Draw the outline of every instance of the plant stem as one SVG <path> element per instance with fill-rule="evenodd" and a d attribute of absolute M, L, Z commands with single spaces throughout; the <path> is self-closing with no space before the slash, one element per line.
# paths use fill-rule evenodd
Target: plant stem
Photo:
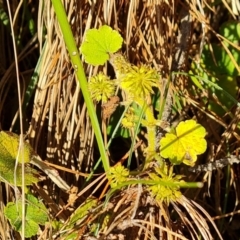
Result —
<path fill-rule="evenodd" d="M 147 156 L 146 159 L 148 160 L 152 160 L 148 158 L 152 158 L 149 156 L 152 156 L 155 151 L 156 128 L 155 123 L 156 125 L 156 120 L 154 117 L 153 111 L 151 107 L 150 106 L 146 106 L 145 110 L 145 114 L 147 123 L 149 123 L 149 126 L 146 126 L 147 130 L 148 148 L 147 152 Z M 138 98 L 139 99 L 135 99 L 135 103 L 141 108 L 144 108 L 145 103 L 146 104 L 145 100 Z"/>
<path fill-rule="evenodd" d="M 80 59 L 79 51 L 76 45 L 70 26 L 68 22 L 66 13 L 63 5 L 61 0 L 52 0 L 52 3 L 59 23 L 63 36 L 73 67 L 74 67 L 76 76 L 79 82 L 88 111 L 96 138 L 98 145 L 105 172 L 109 169 L 109 162 L 108 157 L 106 153 L 105 148 L 103 141 L 101 132 L 96 114 L 96 112 L 88 90 L 86 77 L 82 63 Z"/>

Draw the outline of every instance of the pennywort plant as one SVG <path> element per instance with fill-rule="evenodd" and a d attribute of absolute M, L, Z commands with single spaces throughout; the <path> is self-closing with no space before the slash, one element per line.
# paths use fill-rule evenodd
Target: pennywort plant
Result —
<path fill-rule="evenodd" d="M 132 184 L 143 183 L 147 185 L 149 190 L 156 199 L 169 203 L 172 200 L 176 200 L 181 194 L 179 190 L 182 187 L 198 186 L 197 183 L 192 185 L 183 181 L 182 176 L 173 174 L 173 168 L 168 169 L 163 159 L 169 159 L 173 165 L 183 163 L 190 166 L 194 165 L 197 159 L 197 155 L 202 154 L 206 149 L 207 146 L 205 138 L 206 132 L 204 128 L 193 120 L 182 122 L 175 129 L 165 128 L 164 130 L 169 132 L 160 140 L 160 149 L 156 149 L 156 128 L 163 126 L 162 122 L 154 117 L 154 110 L 151 98 L 154 93 L 154 88 L 159 89 L 162 87 L 161 74 L 155 69 L 147 65 L 143 64 L 136 66 L 130 63 L 119 51 L 123 40 L 119 33 L 108 26 L 104 25 L 98 29 L 89 29 L 86 34 L 85 40 L 81 45 L 80 50 L 84 57 L 86 62 L 95 66 L 104 64 L 108 61 L 114 68 L 116 79 L 112 80 L 101 72 L 89 79 L 88 88 L 91 96 L 94 101 L 104 103 L 114 96 L 115 89 L 120 89 L 125 97 L 123 101 L 122 105 L 129 106 L 137 105 L 140 109 L 144 109 L 144 118 L 140 119 L 141 123 L 147 130 L 147 136 L 148 146 L 145 150 L 145 161 L 142 171 L 150 168 L 152 162 L 157 162 L 156 166 L 153 172 L 147 174 L 143 181 L 132 178 L 129 170 L 118 164 L 107 171 L 107 175 L 112 188 L 118 188 L 127 184 Z M 134 129 L 139 119 L 139 115 L 135 113 L 134 108 L 130 107 L 126 113 L 122 121 L 122 127 L 130 129 Z"/>
<path fill-rule="evenodd" d="M 84 41 L 80 47 L 80 50 L 84 57 L 86 62 L 95 66 L 102 65 L 108 61 L 113 65 L 117 79 L 113 81 L 116 87 L 121 89 L 125 93 L 127 105 L 134 104 L 145 110 L 144 119 L 140 121 L 147 129 L 147 133 L 148 147 L 145 152 L 146 158 L 144 169 L 148 169 L 148 164 L 156 160 L 160 166 L 160 169 L 165 169 L 163 158 L 168 157 L 173 164 L 180 163 L 184 160 L 189 160 L 188 164 L 193 165 L 196 160 L 196 155 L 202 153 L 203 149 L 196 152 L 193 148 L 194 142 L 191 142 L 186 148 L 186 144 L 172 155 L 165 153 L 163 157 L 164 149 L 168 149 L 172 144 L 168 140 L 165 147 L 164 143 L 161 144 L 160 154 L 155 150 L 156 136 L 156 127 L 162 125 L 159 120 L 154 118 L 153 107 L 151 104 L 151 97 L 154 87 L 161 88 L 161 78 L 159 73 L 154 69 L 146 65 L 134 66 L 118 52 L 122 45 L 123 40 L 119 33 L 108 26 L 103 26 L 99 29 L 89 29 L 87 33 Z M 105 172 L 109 173 L 109 161 L 106 152 L 101 133 L 94 106 L 90 95 L 98 101 L 106 102 L 113 92 L 114 86 L 110 81 L 108 77 L 104 77 L 102 73 L 92 78 L 87 86 L 86 77 L 74 39 L 62 2 L 58 0 L 52 0 L 53 5 L 69 54 L 77 78 L 80 82 L 81 89 L 84 97 L 93 128 L 95 133 Z M 172 187 L 169 183 L 169 179 L 167 179 L 167 184 L 164 184 L 164 174 L 155 173 L 160 178 L 152 180 L 149 176 L 142 180 L 146 185 L 156 185 L 156 189 L 160 181 L 162 185 Z M 175 136 L 173 143 L 178 147 L 181 146 L 181 141 L 178 140 L 183 136 L 176 134 L 174 128 L 172 131 Z M 121 182 L 117 174 L 112 173 L 111 178 L 115 182 Z M 131 116 L 131 121 L 125 115 L 125 121 L 126 125 L 135 118 Z M 190 186 L 189 183 L 183 184 L 179 182 L 178 186 L 184 187 Z M 128 184 L 133 184 L 140 181 L 130 179 Z M 169 139 L 172 135 L 166 136 Z M 124 178 L 128 179 L 125 173 Z M 187 137 L 184 134 L 183 138 Z M 196 183 L 194 186 L 198 186 Z"/>
<path fill-rule="evenodd" d="M 156 141 L 156 128 L 162 126 L 161 120 L 155 118 L 153 106 L 151 100 L 155 88 L 161 88 L 161 75 L 154 69 L 146 65 L 135 66 L 128 61 L 122 54 L 118 52 L 121 48 L 123 40 L 119 33 L 108 26 L 104 25 L 98 29 L 89 29 L 86 34 L 85 39 L 80 47 L 80 51 L 84 57 L 86 63 L 96 66 L 105 64 L 108 60 L 115 70 L 116 80 L 111 80 L 102 73 L 92 77 L 87 85 L 86 76 L 81 62 L 79 53 L 63 6 L 60 0 L 52 0 L 53 5 L 69 54 L 76 76 L 79 81 L 97 141 L 103 165 L 113 189 L 117 182 L 120 186 L 142 183 L 146 185 L 153 196 L 162 201 L 166 201 L 175 200 L 180 187 L 186 187 L 199 186 L 198 184 L 186 183 L 181 180 L 181 176 L 175 176 L 172 171 L 167 171 L 165 165 L 164 158 L 168 158 L 173 165 L 183 163 L 193 166 L 196 160 L 197 156 L 206 150 L 206 142 L 204 138 L 206 134 L 205 129 L 193 120 L 186 121 L 182 123 L 175 129 L 163 129 L 169 133 L 160 140 L 160 149 L 155 149 Z M 144 179 L 135 179 L 128 175 L 128 170 L 112 169 L 109 167 L 109 163 L 92 99 L 104 103 L 113 95 L 115 88 L 120 89 L 125 96 L 124 103 L 127 107 L 135 105 L 145 110 L 143 119 L 136 119 L 138 123 L 141 120 L 141 125 L 146 127 L 147 131 L 147 135 L 148 147 L 145 152 L 146 159 L 141 171 L 147 170 L 151 170 L 151 163 L 155 162 L 159 169 L 155 168 L 154 173 L 145 175 Z M 123 126 L 135 129 L 135 122 L 134 111 L 125 115 Z M 164 195 L 159 195 L 162 189 L 159 184 L 165 188 Z M 197 143 L 201 143 L 199 148 Z"/>

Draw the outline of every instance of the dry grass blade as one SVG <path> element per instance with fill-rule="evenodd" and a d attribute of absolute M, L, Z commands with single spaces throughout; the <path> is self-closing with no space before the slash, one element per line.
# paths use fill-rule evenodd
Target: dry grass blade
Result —
<path fill-rule="evenodd" d="M 121 234 L 128 236 L 129 239 L 146 239 L 150 238 L 157 239 L 198 239 L 200 234 L 205 240 L 209 239 L 213 239 L 212 234 L 205 218 L 215 227 L 215 225 L 206 211 L 200 207 L 197 203 L 193 202 L 182 196 L 177 202 L 172 204 L 174 212 L 170 213 L 168 211 L 168 206 L 157 202 L 153 198 L 147 194 L 145 190 L 139 192 L 138 187 L 130 187 L 111 199 L 107 206 L 111 206 L 100 212 L 96 209 L 92 209 L 91 216 L 94 212 L 94 216 L 89 223 L 108 216 L 109 218 L 107 225 L 103 229 L 99 231 L 97 235 L 99 239 L 105 239 L 108 237 L 114 238 Z M 217 229 L 215 228 L 221 240 L 222 238 Z M 179 217 L 176 222 L 176 213 Z M 175 220 L 175 223 L 172 222 L 172 216 Z M 78 223 L 82 225 L 83 221 Z"/>
<path fill-rule="evenodd" d="M 186 209 L 186 213 L 188 213 L 192 220 L 192 224 L 193 222 L 196 226 L 195 229 L 198 229 L 199 233 L 200 232 L 204 239 L 212 239 L 212 234 L 209 227 L 207 222 L 204 217 L 204 215 L 207 219 L 207 220 L 211 222 L 220 239 L 223 239 L 221 235 L 216 227 L 215 223 L 212 220 L 209 214 L 199 205 L 195 202 L 186 198 L 187 197 L 182 196 L 182 197 L 179 201 L 180 204 Z M 200 212 L 198 211 L 199 209 L 200 211 Z M 198 236 L 197 234 L 196 237 Z"/>
<path fill-rule="evenodd" d="M 4 200 L 5 202 L 3 195 L 4 197 L 4 193 L 2 183 L 0 186 L 0 235 L 2 240 L 6 240 L 11 238 L 10 233 L 9 235 L 10 231 L 10 226 L 8 224 L 7 220 L 4 215 Z"/>

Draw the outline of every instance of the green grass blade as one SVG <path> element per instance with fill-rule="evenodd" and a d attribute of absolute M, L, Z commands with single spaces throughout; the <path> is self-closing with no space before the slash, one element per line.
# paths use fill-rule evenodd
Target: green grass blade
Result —
<path fill-rule="evenodd" d="M 88 90 L 87 81 L 83 66 L 80 58 L 79 52 L 70 27 L 64 7 L 61 0 L 52 0 L 52 2 L 63 36 L 72 64 L 75 70 L 75 73 L 80 84 L 83 95 L 88 111 L 95 134 L 99 149 L 104 169 L 106 172 L 109 168 L 109 162 L 108 157 L 105 150 L 104 144 L 95 109 Z"/>

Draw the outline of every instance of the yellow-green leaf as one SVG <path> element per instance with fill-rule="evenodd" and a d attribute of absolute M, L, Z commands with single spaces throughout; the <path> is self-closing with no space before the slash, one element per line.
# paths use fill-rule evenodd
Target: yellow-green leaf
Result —
<path fill-rule="evenodd" d="M 9 157 L 16 159 L 19 149 L 19 137 L 18 135 L 11 132 L 7 132 L 1 131 L 0 134 L 0 155 L 3 156 L 7 155 Z M 18 158 L 20 163 L 24 162 L 25 163 L 29 163 L 31 159 L 30 158 L 30 157 L 33 152 L 33 151 L 29 143 L 24 142 L 24 150 L 19 152 L 19 156 Z"/>
<path fill-rule="evenodd" d="M 87 63 L 94 65 L 94 66 L 99 65 L 103 65 L 109 58 L 109 53 L 115 53 L 121 48 L 123 40 L 121 36 L 117 31 L 106 25 L 102 25 L 99 29 L 88 29 L 86 35 L 85 40 L 82 44 L 80 50 L 84 56 Z"/>
<path fill-rule="evenodd" d="M 164 158 L 169 158 L 170 161 L 175 164 L 178 164 L 182 162 L 188 165 L 193 166 L 197 159 L 197 155 L 201 154 L 205 152 L 207 147 L 207 143 L 205 139 L 206 131 L 204 127 L 197 123 L 193 120 L 189 120 L 182 122 L 176 127 L 176 134 L 172 133 L 167 133 L 166 136 L 161 139 L 160 144 L 160 155 Z"/>
<path fill-rule="evenodd" d="M 39 225 L 44 225 L 48 219 L 47 209 L 46 208 L 42 202 L 41 202 L 32 195 L 28 194 L 27 196 L 26 194 L 26 198 L 25 217 L 25 237 L 29 238 L 37 234 L 39 227 Z M 15 229 L 16 230 L 21 233 L 22 229 L 22 208 L 23 204 L 21 200 L 20 200 L 16 202 L 9 202 L 5 208 L 4 211 L 5 215 L 9 220 L 11 224 Z"/>
<path fill-rule="evenodd" d="M 0 134 L 0 180 L 3 180 L 11 184 L 14 184 L 14 172 L 16 175 L 16 182 L 17 186 L 22 186 L 22 178 L 24 177 L 24 183 L 25 186 L 30 185 L 39 181 L 38 176 L 38 172 L 25 163 L 29 163 L 34 152 L 29 143 L 24 142 L 22 150 L 18 154 L 19 146 L 19 136 L 13 133 L 1 131 Z M 15 163 L 18 155 L 19 162 L 15 172 Z M 22 177 L 22 164 L 24 164 L 25 170 L 24 176 Z"/>

